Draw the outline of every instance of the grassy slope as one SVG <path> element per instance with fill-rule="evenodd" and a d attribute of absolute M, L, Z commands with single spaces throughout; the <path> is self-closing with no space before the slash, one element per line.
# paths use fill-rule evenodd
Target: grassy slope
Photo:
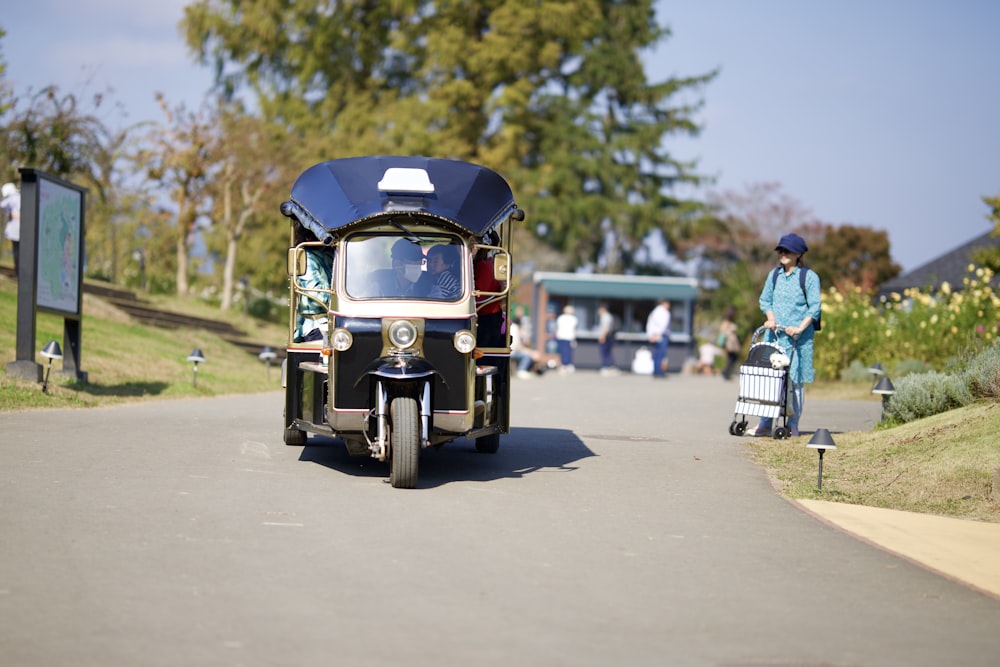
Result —
<path fill-rule="evenodd" d="M 252 355 L 208 331 L 187 329 L 172 330 L 139 325 L 102 301 L 85 294 L 83 310 L 81 368 L 88 373 L 89 383 L 80 384 L 60 373 L 62 361 L 53 362 L 48 394 L 42 394 L 36 384 L 6 377 L 6 363 L 16 357 L 16 282 L 0 277 L 0 391 L 0 410 L 48 407 L 85 407 L 149 398 L 205 397 L 233 393 L 249 393 L 280 389 L 280 370 L 272 367 L 269 378 L 265 365 Z M 243 318 L 241 313 L 222 314 L 204 306 L 174 301 L 157 305 L 173 310 L 230 321 L 248 333 L 250 340 L 262 341 L 276 348 L 282 347 L 286 336 L 283 326 L 261 324 Z M 46 341 L 55 339 L 63 346 L 63 318 L 39 312 L 36 322 L 36 346 L 39 350 Z M 207 360 L 199 366 L 195 387 L 193 365 L 185 360 L 194 348 L 200 348 Z M 39 363 L 47 362 L 44 358 L 35 357 Z"/>
<path fill-rule="evenodd" d="M 786 495 L 799 498 L 814 498 L 996 522 L 1000 522 L 1000 500 L 991 500 L 992 471 L 1000 466 L 1000 452 L 995 435 L 1000 429 L 1000 405 L 992 403 L 960 409 L 887 430 L 842 434 L 837 437 L 837 450 L 824 456 L 823 491 L 816 491 L 817 452 L 803 447 L 801 439 L 753 441 L 752 446 L 756 462 L 768 468 Z M 89 373 L 89 383 L 82 386 L 58 375 L 59 362 L 54 363 L 49 394 L 42 394 L 36 384 L 7 379 L 4 368 L 0 368 L 0 411 L 44 407 L 87 407 L 125 401 L 257 392 L 279 389 L 279 371 L 272 367 L 269 380 L 264 366 L 250 354 L 203 330 L 168 330 L 137 325 L 104 302 L 85 296 L 84 309 L 82 368 Z M 284 327 L 245 321 L 238 312 L 225 316 L 203 304 L 167 300 L 162 306 L 204 317 L 229 319 L 256 339 L 280 348 L 285 337 Z M 15 357 L 16 284 L 0 276 L 0 357 L 5 363 Z M 813 395 L 833 399 L 865 397 L 869 388 L 836 383 L 817 387 Z M 38 317 L 37 347 L 54 338 L 62 344 L 62 319 L 44 313 Z M 192 386 L 192 365 L 185 360 L 194 347 L 202 349 L 208 361 L 199 368 L 197 388 Z"/>
<path fill-rule="evenodd" d="M 825 454 L 822 491 L 817 490 L 818 453 L 803 446 L 802 439 L 755 441 L 751 444 L 756 461 L 769 469 L 785 495 L 796 498 L 811 498 L 1000 523 L 1000 499 L 993 490 L 994 475 L 1000 476 L 1000 450 L 996 435 L 1000 428 L 1000 403 L 986 402 L 944 413 L 889 429 L 837 435 L 836 450 Z"/>

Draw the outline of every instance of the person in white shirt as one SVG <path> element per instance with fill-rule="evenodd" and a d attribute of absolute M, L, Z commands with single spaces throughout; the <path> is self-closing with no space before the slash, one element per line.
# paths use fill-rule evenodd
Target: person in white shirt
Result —
<path fill-rule="evenodd" d="M 20 211 L 20 194 L 15 183 L 7 182 L 0 189 L 0 208 L 4 213 L 7 220 L 4 232 L 5 238 L 11 241 L 14 259 L 15 276 L 18 276 L 19 260 Z"/>
<path fill-rule="evenodd" d="M 564 373 L 571 373 L 575 371 L 573 359 L 573 353 L 576 346 L 576 332 L 578 321 L 572 306 L 567 305 L 563 308 L 562 313 L 556 318 L 556 329 L 555 336 L 561 364 L 560 371 Z"/>
<path fill-rule="evenodd" d="M 664 298 L 660 300 L 658 304 L 648 316 L 646 324 L 646 336 L 652 347 L 654 367 L 653 372 L 653 378 L 666 378 L 668 345 L 669 341 L 671 316 L 670 311 L 670 301 Z"/>

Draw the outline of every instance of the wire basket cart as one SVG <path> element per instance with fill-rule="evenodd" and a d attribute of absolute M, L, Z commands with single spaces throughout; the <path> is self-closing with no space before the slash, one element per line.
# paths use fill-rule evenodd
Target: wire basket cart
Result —
<path fill-rule="evenodd" d="M 739 392 L 734 412 L 734 418 L 729 427 L 729 434 L 740 437 L 746 432 L 749 416 L 780 420 L 780 424 L 772 433 L 777 440 L 789 437 L 791 432 L 787 425 L 787 418 L 792 415 L 788 398 L 788 371 L 791 361 L 776 341 L 762 341 L 763 334 L 768 330 L 761 326 L 753 334 L 749 351 L 746 359 L 739 369 Z M 794 344 L 792 350 L 794 356 Z"/>

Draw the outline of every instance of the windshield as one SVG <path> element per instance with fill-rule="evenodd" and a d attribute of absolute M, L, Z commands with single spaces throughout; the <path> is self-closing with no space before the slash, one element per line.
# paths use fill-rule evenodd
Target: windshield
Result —
<path fill-rule="evenodd" d="M 344 291 L 352 298 L 393 298 L 424 299 L 440 301 L 458 301 L 466 291 L 463 267 L 464 247 L 458 238 L 449 235 L 357 234 L 348 238 L 343 245 L 343 258 L 346 278 Z"/>

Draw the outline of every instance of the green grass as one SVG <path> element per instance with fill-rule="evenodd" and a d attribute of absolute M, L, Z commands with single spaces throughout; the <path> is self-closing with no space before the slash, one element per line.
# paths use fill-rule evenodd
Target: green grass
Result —
<path fill-rule="evenodd" d="M 16 282 L 0 277 L 0 388 L 0 411 L 53 407 L 89 407 L 137 400 L 206 397 L 236 393 L 254 393 L 280 389 L 280 369 L 273 367 L 269 370 L 253 355 L 208 331 L 199 329 L 166 329 L 136 324 L 101 300 L 84 294 L 80 368 L 88 374 L 88 383 L 81 383 L 61 373 L 62 361 L 53 362 L 47 393 L 41 393 L 39 384 L 6 376 L 6 363 L 16 358 Z M 238 313 L 224 313 L 193 301 L 159 298 L 157 305 L 173 310 L 229 321 L 248 333 L 248 338 L 279 348 L 284 344 L 286 334 L 283 326 L 257 322 Z M 36 353 L 50 339 L 63 344 L 63 318 L 40 312 L 36 320 Z M 193 365 L 185 359 L 195 347 L 201 349 L 207 360 L 199 366 L 195 386 Z M 36 355 L 36 360 L 44 366 L 48 360 Z"/>

